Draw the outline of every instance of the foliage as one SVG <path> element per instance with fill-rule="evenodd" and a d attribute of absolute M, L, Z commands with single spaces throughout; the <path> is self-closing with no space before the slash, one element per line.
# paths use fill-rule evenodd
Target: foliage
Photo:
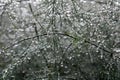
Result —
<path fill-rule="evenodd" d="M 119 55 L 116 56 L 117 52 L 113 50 L 120 47 L 116 47 L 120 40 L 120 35 L 119 37 L 120 29 L 119 25 L 120 19 L 120 13 L 119 2 L 108 0 L 101 2 L 95 1 L 69 0 L 37 0 L 32 2 L 28 0 L 22 1 L 11 0 L 10 2 L 2 3 L 2 7 L 1 22 L 0 34 L 1 36 L 0 40 L 1 48 L 0 60 L 1 78 L 1 80 L 120 80 Z M 4 62 L 1 61 L 4 60 Z"/>

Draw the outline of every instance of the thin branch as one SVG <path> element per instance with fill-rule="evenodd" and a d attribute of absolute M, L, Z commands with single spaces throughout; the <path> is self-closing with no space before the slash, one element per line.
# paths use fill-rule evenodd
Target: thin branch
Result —
<path fill-rule="evenodd" d="M 99 50 L 100 49 L 106 52 L 112 54 L 110 56 L 112 57 L 113 56 L 113 52 L 111 52 L 107 50 L 102 47 L 100 47 L 99 46 L 89 41 L 86 40 L 84 41 L 90 44 L 96 46 L 94 47 L 99 47 Z"/>
<path fill-rule="evenodd" d="M 59 65 L 63 62 L 61 61 L 64 61 L 65 57 L 64 59 L 66 53 L 70 47 L 71 47 L 73 43 L 70 43 L 63 53 L 62 55 L 62 59 L 60 60 Z"/>
<path fill-rule="evenodd" d="M 53 33 L 52 33 L 46 34 L 47 33 L 39 35 L 38 35 L 31 37 L 26 38 L 19 41 L 15 43 L 4 49 L 5 50 L 6 50 L 16 45 L 28 40 L 33 39 L 37 37 L 48 35 L 53 35 Z M 54 33 L 54 34 L 62 35 L 65 36 L 69 37 L 73 39 L 78 39 L 70 35 L 62 33 Z"/>
<path fill-rule="evenodd" d="M 12 47 L 17 44 L 18 44 L 27 40 L 33 39 L 37 37 L 48 35 L 53 35 L 53 34 L 53 33 L 52 33 L 46 34 L 47 33 L 40 35 L 26 38 L 17 42 L 6 48 L 4 50 L 8 49 Z M 55 34 L 66 36 L 76 40 L 77 39 L 78 41 L 78 38 L 75 38 L 75 37 L 68 34 L 62 33 L 54 33 L 54 35 Z M 111 54 L 112 57 L 113 54 L 114 53 L 107 50 L 102 47 L 98 48 L 106 52 Z M 85 40 L 85 42 L 95 46 L 96 47 L 97 47 L 99 46 L 89 41 Z"/>
<path fill-rule="evenodd" d="M 41 24 L 36 17 L 32 8 L 31 4 L 29 2 L 28 6 L 29 5 L 30 10 L 32 14 L 32 15 L 36 21 L 42 29 L 45 33 L 46 32 L 44 28 Z"/>
<path fill-rule="evenodd" d="M 28 40 L 33 39 L 39 36 L 44 36 L 48 34 L 43 34 L 41 35 L 35 36 L 26 38 L 19 41 L 6 48 L 3 50 L 6 50 L 16 45 Z"/>
<path fill-rule="evenodd" d="M 33 27 L 34 27 L 35 34 L 37 37 L 38 43 L 40 40 L 39 39 L 39 35 L 38 37 L 39 33 L 38 32 L 36 23 L 33 23 Z"/>

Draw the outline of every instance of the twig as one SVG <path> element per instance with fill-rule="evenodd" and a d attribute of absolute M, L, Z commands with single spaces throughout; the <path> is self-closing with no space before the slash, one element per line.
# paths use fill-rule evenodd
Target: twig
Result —
<path fill-rule="evenodd" d="M 48 35 L 52 35 L 53 33 L 46 34 L 47 33 L 43 34 L 40 35 L 27 38 L 24 39 L 17 42 L 6 48 L 4 50 L 8 49 L 14 46 L 15 45 L 27 40 L 33 39 L 37 37 Z M 54 33 L 55 34 L 66 36 L 76 40 L 77 39 L 78 41 L 78 38 L 76 38 L 68 34 L 60 33 Z M 112 57 L 113 54 L 114 53 L 107 50 L 102 47 L 98 48 L 106 52 L 111 54 Z M 96 46 L 94 47 L 98 47 L 99 46 L 89 41 L 86 40 L 84 41 L 90 44 Z"/>
<path fill-rule="evenodd" d="M 28 6 L 29 5 L 30 10 L 32 14 L 32 15 L 36 21 L 42 29 L 42 30 L 46 32 L 44 28 L 41 24 L 36 17 L 32 8 L 31 4 L 29 2 Z"/>
<path fill-rule="evenodd" d="M 26 38 L 17 42 L 6 48 L 3 50 L 6 50 L 22 42 L 28 40 L 36 38 L 36 37 L 41 36 L 47 35 L 48 34 L 44 34 L 36 36 Z"/>
<path fill-rule="evenodd" d="M 84 41 L 90 44 L 96 46 L 94 47 L 99 47 L 99 50 L 100 49 L 106 52 L 112 54 L 110 56 L 112 57 L 113 56 L 113 52 L 111 52 L 107 50 L 102 47 L 100 47 L 99 46 L 89 41 L 86 40 Z"/>

